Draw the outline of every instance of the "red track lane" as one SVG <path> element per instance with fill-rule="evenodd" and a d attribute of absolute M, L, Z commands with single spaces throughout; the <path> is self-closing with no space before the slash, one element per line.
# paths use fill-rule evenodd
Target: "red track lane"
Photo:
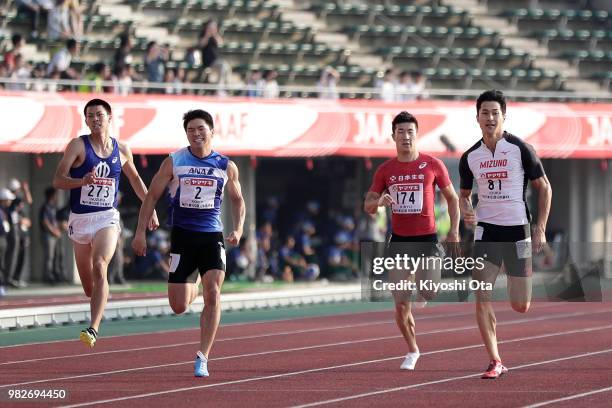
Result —
<path fill-rule="evenodd" d="M 348 396 L 356 394 L 478 373 L 482 371 L 487 361 L 482 346 L 461 351 L 423 355 L 417 372 L 400 372 L 397 368 L 401 359 L 350 367 L 345 367 L 263 381 L 250 382 L 118 402 L 114 402 L 112 406 L 127 407 L 136 401 L 145 404 L 167 404 L 180 396 L 181 400 L 194 402 L 206 394 L 206 401 L 218 406 L 232 406 L 236 402 L 232 398 L 250 398 L 262 406 L 290 406 Z M 482 405 L 482 392 L 505 392 L 514 395 L 516 385 L 505 387 L 503 382 L 513 377 L 521 392 L 532 386 L 560 391 L 565 389 L 567 373 L 557 377 L 551 382 L 539 377 L 525 379 L 522 375 L 525 371 L 518 371 L 497 382 L 475 378 L 460 383 L 473 385 L 475 389 L 469 394 L 459 393 L 458 400 L 445 394 L 457 385 L 452 382 L 424 387 L 425 392 L 414 390 L 386 394 L 382 396 L 347 401 L 344 406 L 364 406 L 381 405 L 397 407 L 410 402 L 411 406 L 435 406 Z M 504 357 L 516 365 L 581 353 L 587 350 L 597 350 L 611 348 L 612 327 L 592 334 L 578 334 L 523 341 L 500 346 Z M 422 347 L 422 352 L 451 347 L 459 347 L 480 342 L 475 332 L 472 336 L 454 334 L 451 338 L 438 336 L 427 340 L 427 351 Z M 540 325 L 529 324 L 518 326 L 500 326 L 500 333 L 507 339 L 550 333 L 552 329 Z M 577 321 L 557 320 L 554 329 L 563 331 L 612 324 L 609 314 Z M 353 348 L 346 350 L 346 362 L 353 362 L 381 357 L 373 351 L 358 351 Z M 338 359 L 323 355 L 319 367 L 334 365 Z M 298 358 L 311 359 L 310 355 L 306 354 L 299 357 L 292 357 L 295 363 L 292 372 L 304 368 Z M 609 375 L 609 370 L 591 380 L 605 383 Z M 523 347 L 539 350 L 529 355 L 512 349 Z M 612 352 L 599 357 L 607 361 L 608 367 L 612 361 Z M 382 348 L 392 348 L 389 343 L 379 341 L 378 346 Z M 518 406 L 517 402 L 501 406 Z M 547 372 L 546 366 L 542 366 L 541 370 Z M 536 402 L 528 399 L 524 403 Z M 385 353 L 392 356 L 399 353 Z M 578 362 L 578 367 L 585 367 Z"/>
<path fill-rule="evenodd" d="M 574 394 L 575 398 L 564 401 L 555 402 L 554 404 L 546 405 L 546 407 L 567 408 L 573 408 L 581 406 L 592 408 L 610 408 L 612 397 L 612 381 L 610 381 L 609 386 L 594 389 L 588 391 L 592 391 L 606 388 L 611 388 L 603 392 L 592 395 L 584 396 L 578 396 Z M 561 398 L 567 398 L 573 396 L 564 396 Z"/>
<path fill-rule="evenodd" d="M 402 354 L 406 347 L 398 337 L 394 325 L 385 324 L 375 336 L 361 328 L 295 335 L 267 337 L 251 341 L 237 340 L 216 343 L 215 354 L 219 361 L 211 361 L 212 378 L 198 382 L 192 377 L 190 364 L 183 364 L 152 370 L 140 371 L 38 384 L 37 388 L 64 388 L 70 391 L 70 403 L 193 386 L 278 374 L 370 359 L 395 357 Z M 271 406 L 282 406 L 337 397 L 405 384 L 405 375 L 397 370 L 400 359 L 385 362 L 319 372 L 275 380 L 261 381 L 206 389 L 206 400 L 221 405 L 231 405 L 238 400 L 227 397 L 248 398 L 251 405 L 254 396 L 249 390 L 269 391 L 255 393 L 256 401 Z M 162 353 L 140 352 L 122 355 L 121 359 L 94 356 L 74 359 L 58 370 L 56 364 L 45 367 L 45 362 L 36 363 L 36 376 L 32 375 L 31 365 L 11 366 L 11 381 L 19 371 L 26 379 L 53 378 L 70 373 L 83 374 L 102 371 L 106 368 L 116 369 L 121 366 L 136 367 L 144 358 L 146 365 L 160 364 L 167 358 L 174 362 L 185 361 L 185 355 L 192 357 L 193 346 L 187 346 L 175 353 Z M 521 324 L 500 326 L 500 335 L 512 338 L 547 333 L 553 330 L 565 330 L 610 324 L 610 314 L 600 314 L 572 319 L 562 318 L 546 321 L 527 321 Z M 415 373 L 414 378 L 425 376 L 424 381 L 431 380 L 433 376 L 464 373 L 468 370 L 463 361 L 465 355 L 473 355 L 478 364 L 472 369 L 480 372 L 484 356 L 482 346 L 459 352 L 462 362 L 461 369 L 448 370 L 448 357 L 458 353 L 442 353 L 424 357 Z M 422 351 L 477 344 L 479 339 L 476 329 L 422 336 L 421 343 Z M 228 355 L 243 354 L 247 349 L 252 352 L 271 350 L 303 345 L 308 346 L 369 337 L 390 335 L 396 338 L 370 343 L 359 343 L 287 353 L 270 354 L 236 359 L 222 359 Z M 500 322 L 562 313 L 581 309 L 585 311 L 602 309 L 603 305 L 560 305 L 546 308 L 537 306 L 531 315 L 521 315 L 505 311 L 499 312 Z M 226 329 L 249 329 L 266 325 L 287 331 L 286 323 L 300 323 L 295 328 L 304 329 L 303 323 L 326 327 L 334 323 L 334 317 L 316 319 L 302 319 L 264 324 L 227 326 Z M 430 329 L 456 327 L 475 323 L 470 315 L 448 319 L 423 320 L 418 327 L 420 333 Z M 198 390 L 129 401 L 121 404 L 127 406 L 135 401 L 145 401 L 150 405 L 163 405 L 179 395 L 181 400 L 200 399 L 204 390 Z M 362 322 L 367 318 L 389 317 L 387 312 L 345 316 L 335 317 L 335 323 Z M 426 365 L 429 360 L 434 363 L 439 360 L 440 367 L 427 370 Z M 442 309 L 432 308 L 421 311 L 430 314 Z M 51 348 L 65 343 L 52 343 L 43 348 Z M 374 386 L 373 379 L 383 379 L 381 384 Z M 511 343 L 508 347 L 518 347 L 519 343 Z M 157 334 L 151 337 L 169 337 Z M 316 389 L 331 390 L 321 392 Z"/>
<path fill-rule="evenodd" d="M 222 360 L 227 356 L 260 352 L 264 349 L 270 351 L 284 349 L 309 347 L 313 345 L 334 342 L 350 342 L 381 337 L 391 337 L 390 341 L 399 340 L 399 334 L 391 321 L 380 318 L 389 316 L 390 312 L 383 312 L 384 316 L 379 313 L 363 314 L 354 328 L 346 324 L 347 317 L 354 319 L 355 316 L 336 316 L 334 321 L 328 318 L 326 324 L 312 319 L 306 319 L 305 325 L 292 321 L 240 326 L 226 326 L 230 333 L 224 333 L 215 344 L 214 354 L 215 358 Z M 27 355 L 32 346 L 26 346 L 14 349 L 20 352 L 20 356 L 12 355 L 11 364 L 0 364 L 0 372 L 10 370 L 10 375 L 0 377 L 0 384 L 13 384 L 47 378 L 56 378 L 82 374 L 84 365 L 95 367 L 98 372 L 191 361 L 197 346 L 197 331 L 192 331 L 186 345 L 185 343 L 170 347 L 147 349 L 135 352 L 103 354 L 110 351 L 140 346 L 134 342 L 136 336 L 105 339 L 100 345 L 111 342 L 103 348 L 96 347 L 96 352 L 89 352 L 82 354 L 83 346 L 78 342 L 72 342 L 72 346 L 78 349 L 73 358 L 60 360 L 66 365 L 59 376 L 57 368 L 58 359 L 37 359 L 36 364 L 37 369 L 34 377 L 27 367 L 28 363 L 20 364 L 14 362 L 32 358 Z M 472 314 L 463 313 L 449 322 L 447 317 L 445 329 L 474 326 Z M 419 327 L 423 333 L 440 328 L 440 320 L 431 315 L 419 318 Z M 154 348 L 167 345 L 170 337 L 172 344 L 177 344 L 177 339 L 166 333 L 148 336 L 156 339 Z M 62 353 L 66 345 L 62 343 L 54 343 L 43 348 L 48 349 L 52 346 L 61 346 Z M 244 332 L 254 326 L 260 333 L 254 334 L 251 330 Z M 259 335 L 265 337 L 253 338 L 240 338 L 245 336 L 250 337 Z M 365 346 L 376 343 L 366 342 Z M 129 340 L 131 344 L 126 344 L 124 340 Z M 54 354 L 64 356 L 71 354 Z M 330 341 L 326 341 L 329 335 Z"/>
<path fill-rule="evenodd" d="M 261 351 L 260 346 L 267 345 L 272 351 L 277 348 L 304 347 L 310 345 L 310 339 L 325 339 L 328 333 L 333 333 L 335 341 L 351 341 L 359 337 L 399 336 L 391 319 L 391 311 L 379 312 L 303 319 L 255 324 L 222 326 L 214 348 L 215 356 L 235 354 L 238 348 L 241 354 Z M 0 384 L 16 383 L 15 362 L 36 359 L 39 372 L 49 366 L 51 371 L 55 370 L 59 357 L 65 362 L 69 359 L 82 358 L 94 365 L 116 362 L 125 364 L 125 368 L 133 367 L 134 361 L 122 358 L 132 352 L 144 359 L 160 358 L 172 358 L 177 355 L 190 358 L 198 343 L 198 329 L 164 333 L 120 337 L 102 338 L 96 346 L 95 352 L 84 348 L 79 341 L 68 341 L 46 344 L 44 348 L 34 345 L 11 347 L 10 358 L 0 360 L 0 372 L 4 369 L 13 369 L 10 380 L 0 379 Z M 474 326 L 473 314 L 468 310 L 445 315 L 428 313 L 417 317 L 420 333 L 438 328 L 442 319 L 445 328 L 468 326 Z M 549 308 L 541 308 L 533 312 L 529 319 L 534 319 L 549 314 Z M 526 318 L 504 309 L 501 316 L 505 313 L 514 318 L 524 319 Z M 554 309 L 559 313 L 574 312 L 566 307 Z M 339 331 L 344 340 L 339 340 L 333 331 Z M 134 348 L 143 350 L 129 351 Z"/>

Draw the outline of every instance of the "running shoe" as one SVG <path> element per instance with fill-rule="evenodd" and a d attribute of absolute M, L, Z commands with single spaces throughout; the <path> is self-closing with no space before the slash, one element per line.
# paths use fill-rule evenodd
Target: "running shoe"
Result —
<path fill-rule="evenodd" d="M 416 363 L 420 356 L 420 354 L 417 350 L 417 352 L 411 352 L 407 353 L 405 358 L 403 362 L 400 367 L 401 370 L 414 370 Z"/>
<path fill-rule="evenodd" d="M 500 361 L 492 360 L 491 361 L 486 371 L 482 374 L 481 379 L 497 379 L 502 375 L 508 372 L 508 370 Z"/>
<path fill-rule="evenodd" d="M 93 348 L 97 340 L 97 334 L 96 330 L 91 327 L 87 328 L 89 329 L 85 329 L 80 332 L 80 341 L 92 348 Z"/>
<path fill-rule="evenodd" d="M 197 377 L 208 377 L 209 375 L 208 369 L 207 366 L 208 359 L 200 352 L 202 351 L 198 351 L 195 362 L 194 367 L 194 376 Z"/>

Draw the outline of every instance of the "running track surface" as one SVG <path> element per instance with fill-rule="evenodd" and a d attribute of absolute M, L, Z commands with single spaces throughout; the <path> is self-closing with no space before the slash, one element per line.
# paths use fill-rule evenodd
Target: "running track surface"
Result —
<path fill-rule="evenodd" d="M 392 310 L 295 319 L 280 321 L 226 325 L 220 328 L 209 364 L 210 378 L 193 378 L 193 360 L 198 344 L 198 329 L 101 338 L 92 352 L 76 340 L 5 347 L 0 348 L 0 405 L 20 407 L 61 406 L 151 407 L 188 406 L 248 406 L 277 407 L 313 406 L 386 406 L 443 407 L 474 406 L 519 407 L 526 406 L 609 407 L 612 399 L 612 304 L 535 303 L 527 314 L 515 313 L 505 304 L 496 305 L 500 351 L 510 373 L 497 380 L 482 380 L 478 377 L 488 363 L 475 322 L 473 304 L 443 305 L 416 310 L 417 333 L 422 355 L 414 372 L 399 371 L 406 347 L 394 323 Z M 33 401 L 13 402 L 8 399 L 8 389 L 66 389 L 67 398 L 51 402 Z"/>

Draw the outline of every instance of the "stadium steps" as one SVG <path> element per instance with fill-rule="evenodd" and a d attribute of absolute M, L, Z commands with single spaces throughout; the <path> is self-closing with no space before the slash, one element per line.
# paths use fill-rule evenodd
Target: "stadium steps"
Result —
<path fill-rule="evenodd" d="M 306 4 L 292 0 L 272 0 L 271 4 L 277 4 L 282 11 L 282 16 L 283 20 L 291 22 L 297 25 L 307 24 L 316 29 L 313 36 L 313 40 L 318 43 L 322 43 L 332 47 L 336 47 L 340 46 L 346 49 L 351 65 L 356 65 L 366 69 L 379 69 L 384 63 L 384 59 L 365 48 L 360 46 L 357 42 L 352 41 L 348 35 L 344 33 L 339 29 L 334 29 L 327 24 L 324 19 L 317 17 L 317 14 L 309 10 Z"/>
<path fill-rule="evenodd" d="M 493 11 L 491 8 L 483 10 L 483 7 L 478 0 L 445 0 L 445 4 L 463 8 L 472 14 L 474 24 L 483 27 L 497 30 L 504 36 L 502 42 L 504 46 L 512 48 L 518 51 L 524 51 L 529 53 L 534 56 L 533 63 L 534 68 L 547 70 L 551 69 L 559 73 L 563 80 L 564 88 L 580 92 L 597 92 L 608 93 L 606 89 L 598 81 L 581 78 L 578 69 L 574 67 L 566 61 L 560 58 L 555 58 L 551 53 L 548 47 L 537 40 L 532 38 L 528 38 L 529 32 L 522 35 L 517 22 L 502 18 L 493 16 Z"/>

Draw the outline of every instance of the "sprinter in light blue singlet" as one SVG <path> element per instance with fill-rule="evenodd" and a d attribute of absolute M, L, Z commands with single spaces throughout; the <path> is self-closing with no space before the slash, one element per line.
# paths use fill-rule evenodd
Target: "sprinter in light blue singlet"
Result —
<path fill-rule="evenodd" d="M 204 158 L 199 158 L 193 155 L 190 148 L 186 147 L 171 154 L 173 169 L 173 178 L 168 187 L 170 203 L 168 224 L 177 227 L 192 231 L 207 232 L 223 232 L 223 227 L 220 216 L 223 197 L 223 190 L 227 181 L 227 170 L 229 159 L 225 156 L 213 151 L 210 155 Z"/>
<path fill-rule="evenodd" d="M 109 136 L 109 127 L 112 117 L 111 107 L 105 100 L 93 99 L 86 104 L 84 109 L 85 121 L 92 134 L 78 137 L 70 141 L 57 168 L 53 182 L 54 188 L 70 190 L 70 213 L 68 233 L 73 243 L 78 272 L 85 294 L 91 298 L 91 326 L 80 333 L 79 339 L 90 347 L 94 346 L 98 336 L 99 327 L 107 301 L 109 289 L 107 279 L 108 265 L 115 251 L 120 232 L 120 221 L 117 206 L 120 176 L 123 171 L 139 198 L 144 200 L 147 190 L 134 165 L 132 154 L 129 147 Z M 154 211 L 148 221 L 148 228 L 155 229 L 159 224 Z"/>
<path fill-rule="evenodd" d="M 194 110 L 186 113 L 183 118 L 183 125 L 190 145 L 175 152 L 165 159 L 154 178 L 140 211 L 138 226 L 132 244 L 135 254 L 143 256 L 146 252 L 146 223 L 157 203 L 168 187 L 170 200 L 169 223 L 172 227 L 168 289 L 169 303 L 174 312 L 178 314 L 185 312 L 198 295 L 199 281 L 203 283 L 204 307 L 202 313 L 200 333 L 200 349 L 196 354 L 194 373 L 196 377 L 208 377 L 208 357 L 220 320 L 220 291 L 225 275 L 225 250 L 220 213 L 224 189 L 227 188 L 231 204 L 233 228 L 224 240 L 231 245 L 237 245 L 242 235 L 245 216 L 245 206 L 241 191 L 237 166 L 226 157 L 212 150 L 214 127 L 212 116 L 203 110 Z"/>

